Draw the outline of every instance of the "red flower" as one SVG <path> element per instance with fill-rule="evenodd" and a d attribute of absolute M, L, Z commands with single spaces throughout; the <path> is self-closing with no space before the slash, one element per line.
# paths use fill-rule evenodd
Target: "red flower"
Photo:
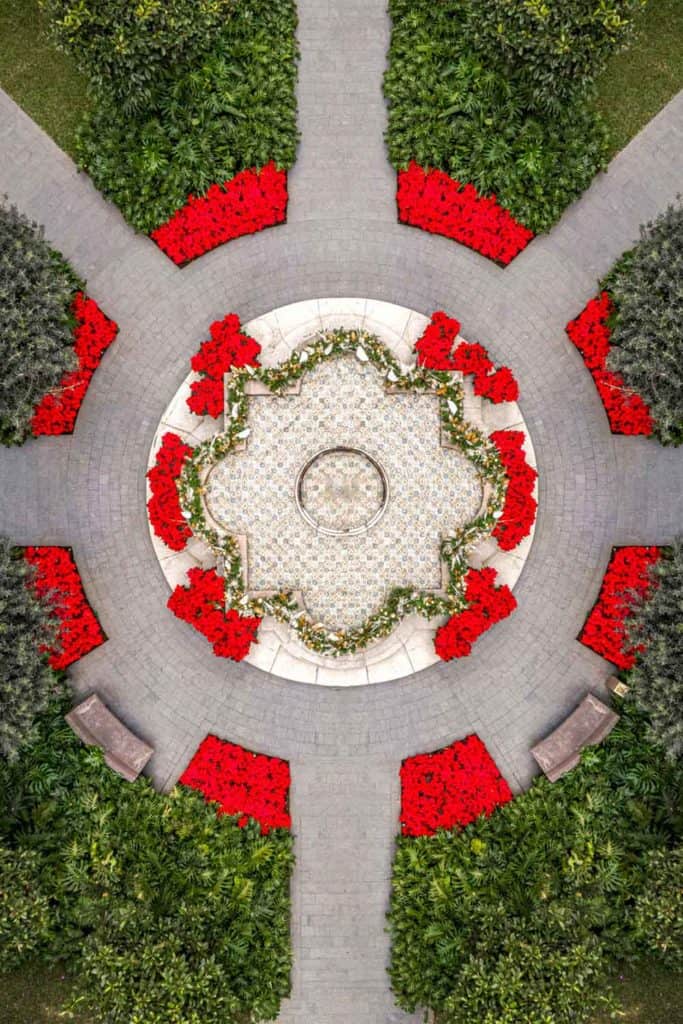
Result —
<path fill-rule="evenodd" d="M 33 436 L 67 434 L 73 431 L 78 413 L 92 377 L 100 362 L 104 352 L 115 338 L 118 330 L 117 324 L 106 317 L 93 300 L 78 292 L 74 298 L 72 310 L 77 322 L 74 332 L 74 350 L 78 359 L 78 368 L 63 377 L 56 391 L 48 393 L 35 408 L 31 423 Z"/>
<path fill-rule="evenodd" d="M 401 766 L 401 818 L 402 834 L 408 836 L 433 835 L 439 828 L 448 829 L 466 826 L 482 814 L 489 816 L 496 807 L 513 799 L 511 790 L 479 737 L 471 735 L 464 740 L 456 742 L 443 750 L 406 759 Z"/>
<path fill-rule="evenodd" d="M 52 614 L 59 624 L 57 641 L 54 647 L 47 650 L 51 667 L 56 670 L 62 670 L 104 642 L 105 636 L 85 596 L 78 571 L 68 548 L 46 546 L 42 547 L 29 547 L 25 549 L 25 559 L 37 570 L 33 587 L 38 598 L 49 602 L 52 606 Z"/>
<path fill-rule="evenodd" d="M 632 611 L 634 603 L 638 596 L 647 598 L 651 591 L 652 583 L 648 570 L 660 558 L 660 550 L 656 547 L 629 546 L 616 549 L 605 574 L 598 599 L 589 616 L 579 638 L 581 642 L 623 670 L 633 667 L 639 648 L 629 645 L 627 630 L 627 621 Z"/>
<path fill-rule="evenodd" d="M 207 800 L 219 803 L 218 813 L 239 816 L 238 824 L 243 828 L 250 817 L 260 822 L 262 834 L 267 834 L 274 828 L 291 828 L 291 820 L 288 810 L 288 797 L 290 785 L 289 763 L 280 759 L 250 752 L 237 745 L 231 744 L 209 735 L 202 743 L 188 767 L 180 778 L 180 783 L 200 791 Z"/>
<path fill-rule="evenodd" d="M 189 585 L 176 587 L 168 602 L 168 608 L 180 619 L 191 624 L 210 641 L 216 656 L 241 661 L 248 655 L 251 643 L 256 642 L 256 634 L 262 619 L 255 617 L 243 617 L 233 610 L 225 610 L 225 587 L 223 579 L 213 570 L 204 570 L 196 567 L 189 570 L 187 574 Z"/>
<path fill-rule="evenodd" d="M 491 568 L 485 568 L 481 570 L 469 569 L 465 581 L 465 597 L 469 605 L 465 610 L 452 616 L 446 624 L 438 629 L 435 636 L 435 650 L 438 656 L 446 661 L 467 656 L 471 653 L 472 645 L 480 636 L 498 622 L 510 615 L 517 606 L 516 600 L 507 585 L 495 586 L 496 572 Z"/>
<path fill-rule="evenodd" d="M 493 534 L 502 550 L 511 551 L 528 535 L 536 517 L 537 503 L 532 494 L 538 473 L 527 463 L 523 448 L 524 433 L 520 431 L 500 430 L 491 434 L 490 438 L 496 445 L 508 479 L 505 501 L 502 515 L 497 524 Z"/>
<path fill-rule="evenodd" d="M 516 401 L 519 396 L 519 389 L 511 370 L 504 366 L 496 370 L 486 349 L 478 343 L 461 342 L 454 348 L 461 324 L 440 311 L 433 314 L 430 323 L 421 337 L 415 344 L 418 365 L 440 371 L 456 371 L 474 375 L 474 393 L 487 398 L 495 404 L 510 401 Z"/>
<path fill-rule="evenodd" d="M 147 505 L 150 522 L 156 536 L 160 537 L 168 547 L 175 551 L 183 550 L 192 534 L 182 514 L 176 482 L 180 474 L 185 459 L 192 454 L 193 449 L 182 441 L 178 435 L 168 432 L 163 436 L 161 446 L 157 452 L 155 465 L 147 473 L 152 495 Z"/>
<path fill-rule="evenodd" d="M 260 344 L 249 336 L 241 333 L 239 317 L 235 314 L 229 314 L 221 321 L 214 322 L 210 328 L 210 339 L 204 342 L 191 361 L 192 370 L 203 375 L 201 379 L 191 383 L 191 394 L 187 401 L 188 408 L 197 415 L 220 416 L 224 407 L 224 375 L 233 367 L 242 367 L 248 365 L 259 366 L 258 356 L 262 350 Z"/>
<path fill-rule="evenodd" d="M 257 232 L 265 228 L 285 221 L 288 198 L 286 172 L 278 170 L 271 161 L 259 171 L 250 169 L 240 172 L 222 185 L 213 184 L 203 197 L 189 196 L 186 205 L 174 213 L 170 219 L 151 233 L 151 237 L 177 265 L 181 265 L 232 239 Z"/>
<path fill-rule="evenodd" d="M 425 170 L 412 161 L 407 170 L 398 172 L 397 200 L 399 219 L 403 222 L 453 239 L 506 266 L 535 237 L 531 231 L 516 221 L 509 212 L 499 205 L 495 196 L 484 197 L 470 184 L 463 185 L 440 170 Z"/>
<path fill-rule="evenodd" d="M 617 434 L 651 436 L 654 429 L 654 422 L 649 408 L 640 395 L 627 388 L 621 375 L 609 371 L 605 366 L 610 348 L 610 330 L 608 322 L 614 311 L 614 306 L 608 291 L 603 291 L 600 295 L 590 301 L 579 316 L 567 324 L 566 329 L 568 336 L 582 354 L 585 364 L 591 373 L 608 417 L 611 431 Z"/>

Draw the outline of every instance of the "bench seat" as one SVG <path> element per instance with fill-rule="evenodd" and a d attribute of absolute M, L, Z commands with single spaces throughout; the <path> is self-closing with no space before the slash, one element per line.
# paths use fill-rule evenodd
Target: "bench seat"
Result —
<path fill-rule="evenodd" d="M 611 731 L 619 720 L 619 716 L 612 710 L 591 694 L 588 694 L 573 712 L 547 737 L 531 749 L 532 755 L 548 779 L 554 782 L 579 763 L 582 750 L 587 746 L 599 744 Z"/>
<path fill-rule="evenodd" d="M 109 709 L 97 695 L 92 695 L 74 708 L 65 717 L 70 726 L 86 745 L 101 747 L 104 753 L 106 763 L 116 772 L 128 781 L 135 781 L 154 753 L 154 749 L 131 732 Z"/>

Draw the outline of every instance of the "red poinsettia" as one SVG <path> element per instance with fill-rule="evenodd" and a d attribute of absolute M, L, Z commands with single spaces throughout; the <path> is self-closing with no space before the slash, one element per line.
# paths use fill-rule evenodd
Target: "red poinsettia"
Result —
<path fill-rule="evenodd" d="M 168 607 L 177 617 L 190 624 L 209 640 L 216 656 L 242 661 L 249 652 L 252 643 L 256 641 L 256 633 L 261 622 L 260 618 L 242 616 L 232 609 L 225 611 L 225 581 L 213 570 L 203 570 L 197 567 L 187 572 L 188 585 L 176 587 L 168 602 Z"/>
<path fill-rule="evenodd" d="M 62 670 L 104 642 L 106 638 L 85 596 L 78 570 L 68 549 L 54 546 L 25 548 L 25 558 L 36 570 L 34 589 L 38 598 L 49 602 L 55 618 L 59 624 L 57 640 L 54 647 L 48 650 L 50 666 L 56 670 Z"/>
<path fill-rule="evenodd" d="M 568 336 L 582 354 L 585 364 L 591 373 L 608 417 L 611 431 L 617 434 L 650 436 L 654 429 L 654 422 L 649 408 L 641 396 L 627 387 L 622 376 L 607 369 L 606 364 L 610 349 L 610 338 L 611 332 L 608 321 L 614 312 L 614 305 L 608 291 L 603 291 L 600 295 L 592 299 L 578 317 L 567 324 L 566 329 Z"/>
<path fill-rule="evenodd" d="M 537 471 L 527 464 L 523 447 L 525 436 L 522 431 L 499 430 L 491 434 L 490 439 L 497 447 L 508 481 L 503 512 L 493 532 L 500 548 L 505 551 L 511 551 L 528 535 L 535 521 L 537 508 L 537 503 L 533 496 L 533 491 L 537 475 Z"/>
<path fill-rule="evenodd" d="M 405 760 L 401 768 L 401 826 L 403 836 L 433 835 L 439 829 L 451 829 L 468 825 L 482 814 L 489 816 L 496 807 L 511 800 L 513 794 L 482 741 L 475 735 L 471 735 L 438 752 L 419 755 Z"/>
<path fill-rule="evenodd" d="M 504 265 L 508 265 L 526 246 L 534 236 L 533 232 L 516 221 L 509 212 L 498 204 L 495 196 L 482 196 L 471 183 L 463 185 L 440 170 L 425 170 L 412 161 L 407 170 L 398 171 L 397 203 L 400 221 L 425 230 L 451 238 Z"/>
<path fill-rule="evenodd" d="M 267 834 L 274 828 L 291 828 L 291 820 L 288 810 L 288 797 L 290 785 L 290 772 L 288 763 L 280 759 L 250 752 L 240 746 L 223 741 L 209 734 L 202 743 L 179 781 L 184 785 L 200 791 L 206 799 L 219 804 L 218 813 L 239 816 L 238 824 L 243 828 L 251 817 L 260 823 L 262 834 Z"/>
<path fill-rule="evenodd" d="M 78 413 L 93 375 L 99 364 L 104 352 L 116 337 L 118 327 L 116 323 L 105 316 L 95 302 L 79 291 L 74 298 L 72 309 L 77 322 L 74 332 L 74 348 L 78 361 L 78 368 L 64 376 L 56 390 L 47 394 L 35 408 L 31 423 L 33 436 L 67 434 L 73 431 Z"/>
<path fill-rule="evenodd" d="M 493 568 L 485 568 L 480 570 L 469 569 L 465 581 L 465 595 L 468 605 L 465 610 L 452 616 L 446 624 L 438 629 L 435 636 L 435 651 L 439 657 L 446 661 L 467 656 L 471 653 L 472 646 L 480 636 L 498 622 L 510 615 L 517 606 L 517 602 L 507 585 L 495 586 L 497 574 Z"/>
<path fill-rule="evenodd" d="M 285 221 L 288 200 L 286 172 L 279 169 L 271 162 L 260 170 L 246 169 L 221 185 L 213 184 L 203 197 L 189 196 L 187 203 L 166 222 L 151 233 L 151 237 L 158 245 L 177 265 L 181 265 L 230 240 L 253 233 Z"/>
<path fill-rule="evenodd" d="M 155 465 L 147 473 L 152 495 L 147 505 L 150 522 L 155 533 L 171 550 L 182 551 L 192 535 L 191 531 L 182 513 L 176 482 L 180 474 L 185 459 L 192 454 L 193 449 L 188 445 L 175 433 L 169 432 L 163 436 L 161 446 L 157 452 Z"/>
<path fill-rule="evenodd" d="M 627 621 L 638 598 L 647 598 L 653 586 L 649 571 L 660 557 L 660 549 L 656 547 L 627 546 L 615 550 L 605 574 L 598 599 L 589 616 L 579 638 L 581 642 L 624 671 L 634 666 L 636 655 L 643 648 L 630 646 L 627 633 Z"/>
<path fill-rule="evenodd" d="M 442 310 L 432 314 L 431 322 L 415 345 L 419 365 L 431 369 L 443 371 L 457 370 L 465 374 L 474 376 L 474 393 L 485 397 L 495 404 L 518 400 L 519 388 L 511 370 L 504 366 L 496 369 L 486 349 L 478 343 L 456 342 L 461 326 L 458 320 L 448 317 Z"/>
<path fill-rule="evenodd" d="M 188 408 L 196 414 L 217 417 L 224 411 L 224 375 L 233 367 L 242 367 L 248 365 L 259 366 L 258 357 L 261 351 L 261 345 L 249 336 L 241 333 L 239 317 L 235 314 L 229 314 L 221 321 L 214 322 L 210 328 L 210 339 L 203 342 L 198 352 L 191 360 L 192 370 L 203 375 L 201 379 L 191 383 L 191 394 L 187 401 Z"/>

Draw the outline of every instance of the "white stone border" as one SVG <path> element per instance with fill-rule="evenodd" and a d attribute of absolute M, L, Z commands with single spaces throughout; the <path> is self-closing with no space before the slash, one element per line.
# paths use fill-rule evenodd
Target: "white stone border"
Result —
<path fill-rule="evenodd" d="M 389 681 L 407 676 L 439 661 L 433 646 L 435 629 L 447 619 L 442 617 L 430 620 L 414 615 L 405 617 L 392 634 L 355 655 L 340 657 L 320 656 L 302 644 L 288 626 L 269 616 L 264 619 L 246 662 L 263 670 L 292 681 L 329 686 L 354 686 Z M 431 320 L 408 308 L 374 300 L 358 298 L 325 298 L 286 305 L 244 324 L 242 330 L 262 344 L 261 364 L 270 368 L 289 358 L 293 350 L 323 329 L 358 328 L 376 334 L 406 368 L 415 365 L 414 345 Z M 147 467 L 153 466 L 164 433 L 172 431 L 193 446 L 215 434 L 221 425 L 210 416 L 196 417 L 186 406 L 191 384 L 199 375 L 190 372 L 165 411 L 153 440 Z M 474 395 L 471 381 L 464 378 L 464 417 L 488 435 L 498 429 L 519 429 L 525 433 L 524 449 L 528 464 L 537 467 L 533 445 L 517 402 L 497 405 Z M 203 541 L 193 537 L 182 552 L 172 552 L 153 532 L 150 524 L 150 535 L 159 563 L 171 590 L 185 582 L 186 572 L 195 565 L 207 570 L 216 564 L 215 556 Z M 469 562 L 474 567 L 492 566 L 497 572 L 499 581 L 515 588 L 533 541 L 535 523 L 528 537 L 511 552 L 502 552 L 494 538 L 488 538 L 470 551 Z M 533 496 L 539 497 L 537 484 Z M 148 500 L 151 493 L 147 483 Z"/>

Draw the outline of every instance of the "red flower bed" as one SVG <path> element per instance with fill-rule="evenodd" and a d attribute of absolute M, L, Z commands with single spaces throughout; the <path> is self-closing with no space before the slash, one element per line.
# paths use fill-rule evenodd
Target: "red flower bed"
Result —
<path fill-rule="evenodd" d="M 412 161 L 407 170 L 398 172 L 397 201 L 400 221 L 455 240 L 467 246 L 505 266 L 521 252 L 534 236 L 533 232 L 516 221 L 509 212 L 498 204 L 495 196 L 482 196 L 471 183 L 463 185 L 438 169 L 427 171 Z"/>
<path fill-rule="evenodd" d="M 288 796 L 290 784 L 289 766 L 286 761 L 250 752 L 239 746 L 225 742 L 210 734 L 202 743 L 179 781 L 184 785 L 200 791 L 207 801 L 216 801 L 219 805 L 218 814 L 239 815 L 238 823 L 242 828 L 251 817 L 260 823 L 262 834 L 267 834 L 273 828 L 291 828 L 291 820 L 288 811 Z"/>
<path fill-rule="evenodd" d="M 480 636 L 495 624 L 510 615 L 517 608 L 517 603 L 510 589 L 505 585 L 495 587 L 496 573 L 492 567 L 479 570 L 469 569 L 466 578 L 465 596 L 469 606 L 463 611 L 451 617 L 448 622 L 437 630 L 435 638 L 435 650 L 438 656 L 446 661 L 467 656 L 471 653 L 472 646 Z"/>
<path fill-rule="evenodd" d="M 511 552 L 529 533 L 536 519 L 537 503 L 532 494 L 537 476 L 537 471 L 528 465 L 523 448 L 525 436 L 522 431 L 500 430 L 491 434 L 490 438 L 497 447 L 508 481 L 503 513 L 497 524 L 493 534 L 502 550 Z"/>
<path fill-rule="evenodd" d="M 598 599 L 589 616 L 579 638 L 581 642 L 623 670 L 633 668 L 637 652 L 643 647 L 633 647 L 628 643 L 627 620 L 638 597 L 647 598 L 653 586 L 649 576 L 649 569 L 660 558 L 660 550 L 656 547 L 629 546 L 616 549 L 605 574 Z"/>
<path fill-rule="evenodd" d="M 617 434 L 650 436 L 653 432 L 654 424 L 649 407 L 640 396 L 626 386 L 622 376 L 607 369 L 606 363 L 610 348 L 610 330 L 608 321 L 615 309 L 608 291 L 603 291 L 600 295 L 590 301 L 578 317 L 567 324 L 566 330 L 570 339 L 582 354 L 584 361 L 592 376 L 608 417 L 611 431 Z"/>
<path fill-rule="evenodd" d="M 176 483 L 185 460 L 193 451 L 192 447 L 184 443 L 176 433 L 168 432 L 163 436 L 161 446 L 157 452 L 155 466 L 150 469 L 147 474 L 152 494 L 147 506 L 150 522 L 155 533 L 171 550 L 180 551 L 184 549 L 192 533 L 182 513 Z"/>
<path fill-rule="evenodd" d="M 224 411 L 224 375 L 233 367 L 242 367 L 248 365 L 259 366 L 258 357 L 261 351 L 261 345 L 249 336 L 241 333 L 239 317 L 235 314 L 229 314 L 221 321 L 214 322 L 210 328 L 210 339 L 203 342 L 198 352 L 191 360 L 191 368 L 202 375 L 201 380 L 191 383 L 191 394 L 187 401 L 188 408 L 196 414 L 217 417 Z"/>
<path fill-rule="evenodd" d="M 448 829 L 466 826 L 482 814 L 489 816 L 496 807 L 511 800 L 513 794 L 482 741 L 474 734 L 442 750 L 406 759 L 401 766 L 401 823 L 403 836 L 433 835 L 439 828 Z"/>
<path fill-rule="evenodd" d="M 457 370 L 467 375 L 474 375 L 474 394 L 487 398 L 495 404 L 517 400 L 519 396 L 519 387 L 510 369 L 505 366 L 496 369 L 483 345 L 463 342 L 454 347 L 461 325 L 456 319 L 448 317 L 443 311 L 432 313 L 431 322 L 415 345 L 419 365 L 431 369 L 446 371 Z"/>
<path fill-rule="evenodd" d="M 55 392 L 48 393 L 35 408 L 31 423 L 33 436 L 67 434 L 73 431 L 79 410 L 93 375 L 101 360 L 103 353 L 114 340 L 118 330 L 117 324 L 105 316 L 95 302 L 79 292 L 74 299 L 72 309 L 78 323 L 74 330 L 74 350 L 78 359 L 78 368 L 64 376 Z"/>
<path fill-rule="evenodd" d="M 25 558 L 36 570 L 34 588 L 38 598 L 47 600 L 52 606 L 54 616 L 59 622 L 58 637 L 54 648 L 48 650 L 50 666 L 56 670 L 62 670 L 104 642 L 106 638 L 85 596 L 78 570 L 68 549 L 54 546 L 30 547 L 25 549 Z"/>
<path fill-rule="evenodd" d="M 243 660 L 249 652 L 251 644 L 256 641 L 256 635 L 261 619 L 256 617 L 243 617 L 231 609 L 226 611 L 224 580 L 213 570 L 203 570 L 197 567 L 189 570 L 187 574 L 189 585 L 176 587 L 168 602 L 168 608 L 179 618 L 191 624 L 212 643 L 215 655 L 238 661 Z"/>
<path fill-rule="evenodd" d="M 286 172 L 278 170 L 271 161 L 259 171 L 250 169 L 240 172 L 222 185 L 213 184 L 203 197 L 189 196 L 187 203 L 166 222 L 152 232 L 151 237 L 164 252 L 178 265 L 182 265 L 216 247 L 235 238 L 254 233 L 285 221 L 288 198 Z"/>

